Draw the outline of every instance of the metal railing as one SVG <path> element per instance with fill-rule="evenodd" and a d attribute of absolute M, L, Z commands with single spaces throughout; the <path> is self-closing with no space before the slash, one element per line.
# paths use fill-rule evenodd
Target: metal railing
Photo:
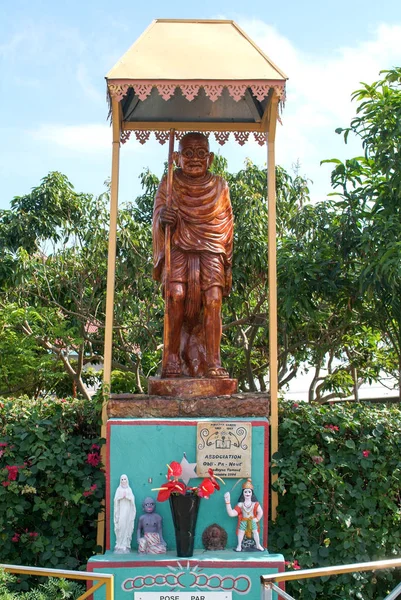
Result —
<path fill-rule="evenodd" d="M 15 574 L 41 576 L 86 581 L 90 581 L 95 584 L 76 600 L 83 600 L 87 599 L 96 591 L 105 585 L 106 600 L 114 600 L 114 589 L 113 582 L 115 577 L 111 574 L 103 574 L 91 572 L 79 571 L 73 571 L 57 569 L 49 569 L 34 567 L 28 567 L 16 565 L 0 564 L 0 568 L 9 573 Z"/>
<path fill-rule="evenodd" d="M 273 591 L 277 592 L 278 597 L 287 600 L 296 600 L 290 595 L 276 585 L 281 582 L 337 575 L 366 571 L 375 571 L 392 568 L 401 567 L 401 558 L 396 559 L 352 564 L 304 570 L 295 571 L 265 575 L 261 575 L 261 600 L 272 600 L 273 596 Z M 400 584 L 383 600 L 394 600 L 401 595 L 401 584 Z"/>

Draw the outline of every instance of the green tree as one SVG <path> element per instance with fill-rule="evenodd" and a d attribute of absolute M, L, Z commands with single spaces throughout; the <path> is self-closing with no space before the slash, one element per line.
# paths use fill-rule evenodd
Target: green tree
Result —
<path fill-rule="evenodd" d="M 328 161 L 336 164 L 332 174 L 332 184 L 339 199 L 337 207 L 348 214 L 355 224 L 356 235 L 353 240 L 353 251 L 358 272 L 357 290 L 363 297 L 363 306 L 360 312 L 360 320 L 381 333 L 381 344 L 386 350 L 387 360 L 383 362 L 383 368 L 398 379 L 401 399 L 401 187 L 400 155 L 401 151 L 401 68 L 383 72 L 383 78 L 371 84 L 363 84 L 362 88 L 354 93 L 353 99 L 359 102 L 355 117 L 347 129 L 338 129 L 337 133 L 343 133 L 346 142 L 351 133 L 361 138 L 364 156 L 342 162 L 336 159 Z"/>

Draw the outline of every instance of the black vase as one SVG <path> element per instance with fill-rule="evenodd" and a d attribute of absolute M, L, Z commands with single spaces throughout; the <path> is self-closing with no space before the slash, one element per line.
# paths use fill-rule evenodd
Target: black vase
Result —
<path fill-rule="evenodd" d="M 196 495 L 171 495 L 169 499 L 175 532 L 177 555 L 179 557 L 189 557 L 193 556 L 196 523 L 199 509 L 200 497 Z"/>

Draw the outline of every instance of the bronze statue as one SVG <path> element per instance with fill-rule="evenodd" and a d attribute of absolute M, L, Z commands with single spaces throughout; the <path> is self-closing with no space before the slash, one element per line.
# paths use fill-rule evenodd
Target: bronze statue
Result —
<path fill-rule="evenodd" d="M 227 378 L 229 373 L 221 366 L 220 345 L 222 332 L 221 315 L 222 298 L 230 293 L 232 281 L 233 218 L 227 182 L 221 177 L 209 172 L 214 156 L 209 150 L 208 138 L 200 133 L 188 133 L 180 140 L 179 151 L 172 155 L 177 168 L 173 172 L 171 209 L 166 206 L 167 178 L 162 179 L 156 195 L 154 204 L 153 227 L 154 278 L 164 284 L 166 278 L 164 266 L 165 250 L 165 228 L 169 225 L 171 233 L 171 271 L 169 276 L 168 349 L 162 376 L 167 378 L 184 376 L 218 378 Z"/>

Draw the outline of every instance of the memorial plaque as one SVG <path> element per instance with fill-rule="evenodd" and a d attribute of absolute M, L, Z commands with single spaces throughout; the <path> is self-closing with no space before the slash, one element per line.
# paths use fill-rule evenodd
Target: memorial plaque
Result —
<path fill-rule="evenodd" d="M 208 469 L 212 468 L 215 474 L 227 478 L 242 478 L 251 476 L 252 424 L 247 422 L 200 422 L 197 427 L 197 474 L 202 477 L 208 475 Z"/>
<path fill-rule="evenodd" d="M 167 591 L 157 592 L 134 592 L 134 599 L 137 600 L 232 600 L 232 592 L 201 592 L 196 590 L 192 592 L 175 591 L 171 592 Z"/>

